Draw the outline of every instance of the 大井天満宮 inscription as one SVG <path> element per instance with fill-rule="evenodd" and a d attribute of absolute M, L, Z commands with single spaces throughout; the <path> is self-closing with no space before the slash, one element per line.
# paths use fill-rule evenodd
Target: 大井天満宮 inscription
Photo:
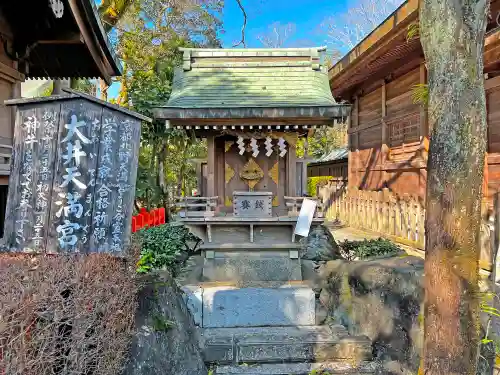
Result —
<path fill-rule="evenodd" d="M 129 242 L 135 185 L 141 120 L 150 120 L 137 114 L 113 107 L 94 98 L 74 94 L 70 96 L 50 98 L 41 100 L 21 99 L 16 100 L 17 109 L 11 178 L 14 182 L 9 190 L 5 231 L 6 245 L 10 251 L 59 252 L 77 253 L 82 252 L 112 252 L 118 254 L 123 251 Z"/>

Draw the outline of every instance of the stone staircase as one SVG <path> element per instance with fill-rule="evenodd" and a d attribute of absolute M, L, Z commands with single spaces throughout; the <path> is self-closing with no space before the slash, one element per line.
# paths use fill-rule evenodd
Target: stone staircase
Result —
<path fill-rule="evenodd" d="M 213 375 L 307 375 L 316 370 L 319 375 L 324 371 L 329 374 L 376 374 L 376 364 L 371 362 L 372 356 L 371 340 L 364 336 L 353 336 L 341 325 L 323 325 L 316 294 L 302 278 L 299 260 L 248 254 L 237 256 L 233 255 L 225 258 L 204 259 L 201 280 L 195 284 L 192 276 L 183 279 L 192 283 L 183 287 L 187 304 L 195 319 L 195 323 L 199 326 L 200 344 L 206 363 L 215 370 Z M 200 261 L 192 268 L 200 270 Z"/>

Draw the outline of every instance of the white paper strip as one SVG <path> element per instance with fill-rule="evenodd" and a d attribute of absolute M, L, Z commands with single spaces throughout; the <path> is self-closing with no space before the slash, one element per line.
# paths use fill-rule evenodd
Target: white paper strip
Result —
<path fill-rule="evenodd" d="M 273 152 L 272 139 L 270 137 L 266 137 L 265 146 L 267 153 L 266 151 L 266 156 L 269 157 L 271 156 Z"/>
<path fill-rule="evenodd" d="M 279 156 L 283 158 L 286 154 L 287 153 L 285 141 L 284 139 L 280 137 L 278 143 L 279 148 L 280 152 Z"/>
<path fill-rule="evenodd" d="M 304 199 L 300 211 L 295 229 L 294 234 L 304 237 L 308 236 L 314 215 L 316 209 L 317 203 L 316 201 L 308 199 Z"/>
<path fill-rule="evenodd" d="M 238 147 L 240 151 L 239 154 L 242 155 L 245 153 L 245 144 L 243 138 L 240 136 L 237 141 Z"/>
<path fill-rule="evenodd" d="M 250 141 L 251 148 L 253 152 L 252 155 L 253 157 L 257 157 L 259 153 L 259 146 L 258 148 L 257 140 L 253 138 L 251 138 L 251 143 Z"/>

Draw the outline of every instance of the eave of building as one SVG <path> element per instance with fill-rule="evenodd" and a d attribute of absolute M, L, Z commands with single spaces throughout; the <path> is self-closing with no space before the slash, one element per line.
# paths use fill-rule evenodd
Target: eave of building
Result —
<path fill-rule="evenodd" d="M 334 97 L 347 100 L 351 100 L 353 96 L 361 94 L 362 90 L 369 91 L 370 87 L 379 85 L 382 81 L 397 77 L 415 68 L 425 61 L 424 54 L 418 37 L 408 40 L 408 26 L 418 22 L 419 16 L 418 0 L 408 0 L 403 4 L 378 27 L 343 58 L 329 70 L 330 86 Z M 500 67 L 500 41 L 495 17 L 490 17 L 487 28 L 487 35 L 485 43 L 485 73 L 495 73 Z M 500 0 L 491 0 L 490 14 L 497 14 L 500 10 Z"/>
<path fill-rule="evenodd" d="M 62 0 L 64 9 L 62 17 L 58 18 L 52 13 L 49 2 L 34 0 L 20 0 L 0 3 L 1 11 L 10 28 L 11 35 L 7 36 L 7 40 L 12 40 L 6 46 L 10 57 L 18 61 L 18 69 L 28 79 L 89 78 L 102 78 L 111 84 L 111 77 L 121 75 L 121 66 L 110 46 L 96 10 L 93 0 Z"/>
<path fill-rule="evenodd" d="M 177 68 L 174 75 L 172 90 L 168 103 L 153 110 L 154 118 L 167 121 L 167 126 L 199 130 L 217 130 L 223 127 L 231 129 L 276 128 L 307 129 L 313 126 L 333 125 L 335 120 L 345 120 L 349 114 L 350 106 L 337 104 L 332 96 L 329 85 L 327 72 L 320 59 L 320 54 L 326 47 L 311 47 L 313 48 L 257 49 L 204 49 L 180 48 L 184 55 L 182 67 Z"/>
<path fill-rule="evenodd" d="M 343 104 L 331 106 L 285 107 L 243 107 L 221 108 L 194 108 L 162 107 L 153 109 L 154 118 L 166 121 L 167 127 L 171 127 L 200 130 L 218 130 L 232 129 L 247 130 L 260 129 L 275 130 L 313 129 L 320 126 L 333 126 L 336 121 L 345 121 L 350 113 L 350 105 Z"/>

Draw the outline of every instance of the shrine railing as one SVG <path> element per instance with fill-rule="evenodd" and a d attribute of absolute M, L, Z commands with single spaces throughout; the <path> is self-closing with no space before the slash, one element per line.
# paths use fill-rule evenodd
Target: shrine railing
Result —
<path fill-rule="evenodd" d="M 408 195 L 398 196 L 394 194 L 387 188 L 380 191 L 368 191 L 350 188 L 334 196 L 328 203 L 326 209 L 326 218 L 331 221 L 337 221 L 343 225 L 371 232 L 399 243 L 421 250 L 425 250 L 425 218 L 426 212 L 423 203 L 415 198 Z M 500 192 L 495 197 L 493 204 L 489 204 L 486 200 L 482 204 L 481 242 L 480 267 L 490 271 L 494 262 L 494 255 L 500 246 Z"/>
<path fill-rule="evenodd" d="M 132 217 L 132 234 L 144 228 L 148 227 L 152 227 L 162 225 L 166 223 L 165 208 L 155 209 L 149 212 L 144 208 L 142 208 L 139 214 Z"/>
<path fill-rule="evenodd" d="M 304 199 L 314 200 L 317 204 L 315 213 L 314 218 L 324 218 L 324 212 L 323 214 L 324 209 L 323 204 L 319 198 L 313 197 L 291 197 L 285 196 L 284 198 L 286 205 L 288 209 L 288 217 L 298 217 L 303 203 Z"/>
<path fill-rule="evenodd" d="M 217 206 L 218 196 L 213 197 L 176 197 L 177 202 L 176 206 L 178 209 L 178 214 L 180 218 L 190 218 L 211 217 L 215 216 L 215 209 Z"/>

